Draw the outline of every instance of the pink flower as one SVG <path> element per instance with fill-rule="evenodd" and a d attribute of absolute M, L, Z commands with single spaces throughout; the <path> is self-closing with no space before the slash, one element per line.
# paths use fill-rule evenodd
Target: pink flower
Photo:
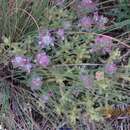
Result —
<path fill-rule="evenodd" d="M 41 87 L 43 83 L 42 79 L 43 78 L 39 76 L 36 76 L 32 77 L 30 85 L 31 85 L 31 89 L 34 90 L 39 90 Z"/>
<path fill-rule="evenodd" d="M 24 56 L 16 56 L 12 59 L 11 63 L 12 61 L 13 66 L 17 67 L 24 66 L 28 61 L 28 59 Z"/>
<path fill-rule="evenodd" d="M 108 22 L 108 18 L 103 16 L 104 15 L 99 15 L 97 11 L 96 13 L 95 11 L 94 16 L 93 18 L 96 25 L 99 29 L 104 29 L 105 28 L 105 24 Z"/>
<path fill-rule="evenodd" d="M 113 44 L 112 39 L 106 36 L 97 36 L 95 40 L 95 42 L 92 46 L 91 52 L 102 52 L 103 54 L 108 53 L 110 53 L 112 50 Z"/>
<path fill-rule="evenodd" d="M 40 47 L 44 48 L 50 46 L 48 45 L 54 46 L 53 39 L 51 36 L 51 35 L 48 31 L 44 32 L 46 31 L 41 31 L 39 34 L 39 39 L 38 43 L 40 46 Z"/>
<path fill-rule="evenodd" d="M 101 80 L 104 79 L 104 72 L 98 71 L 97 71 L 95 75 L 95 77 L 97 80 Z"/>
<path fill-rule="evenodd" d="M 47 67 L 49 64 L 49 59 L 48 55 L 45 54 L 47 53 L 41 53 L 43 52 L 39 53 L 36 55 L 36 63 L 41 66 L 43 67 Z"/>
<path fill-rule="evenodd" d="M 105 67 L 105 72 L 108 74 L 113 74 L 117 71 L 117 67 L 116 64 L 110 63 L 112 64 L 106 64 Z"/>
<path fill-rule="evenodd" d="M 87 29 L 92 27 L 93 22 L 92 18 L 88 17 L 84 17 L 82 18 L 81 18 L 79 22 L 80 22 L 80 24 L 82 27 Z"/>
<path fill-rule="evenodd" d="M 12 61 L 13 66 L 17 68 L 17 67 L 20 68 L 25 71 L 29 73 L 30 73 L 32 68 L 32 64 L 30 63 L 30 59 L 28 57 L 22 56 L 16 56 L 12 59 L 11 63 Z"/>
<path fill-rule="evenodd" d="M 53 96 L 53 92 L 51 91 L 49 91 L 48 94 L 49 97 L 52 97 Z"/>
<path fill-rule="evenodd" d="M 30 73 L 32 68 L 32 64 L 31 63 L 27 63 L 29 64 L 26 64 L 23 66 L 23 70 L 27 72 L 28 73 Z"/>
<path fill-rule="evenodd" d="M 104 44 L 104 42 L 107 46 L 108 45 L 112 43 L 112 39 L 106 36 L 97 36 L 95 40 L 96 45 L 97 44 L 102 44 L 100 43 Z"/>

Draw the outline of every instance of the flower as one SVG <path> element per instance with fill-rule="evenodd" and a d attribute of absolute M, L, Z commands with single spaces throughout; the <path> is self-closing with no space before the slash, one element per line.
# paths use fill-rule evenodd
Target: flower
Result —
<path fill-rule="evenodd" d="M 32 64 L 30 63 L 26 64 L 25 64 L 23 68 L 23 70 L 24 70 L 28 73 L 30 73 L 32 68 Z"/>
<path fill-rule="evenodd" d="M 112 63 L 109 64 L 109 63 L 105 65 L 105 73 L 109 74 L 113 74 L 117 71 L 117 67 L 116 64 Z"/>
<path fill-rule="evenodd" d="M 84 17 L 82 18 L 81 18 L 79 22 L 82 27 L 87 29 L 92 27 L 93 21 L 91 18 L 92 17 Z"/>
<path fill-rule="evenodd" d="M 42 52 L 40 54 L 39 52 L 36 56 L 36 63 L 41 66 L 43 67 L 47 67 L 49 64 L 49 59 L 48 55 L 45 54 L 47 53 Z"/>
<path fill-rule="evenodd" d="M 95 39 L 95 43 L 91 46 L 92 50 L 91 48 L 91 52 L 102 52 L 103 54 L 110 53 L 112 50 L 113 44 L 112 39 L 106 36 L 97 36 Z"/>
<path fill-rule="evenodd" d="M 48 45 L 54 46 L 53 39 L 51 36 L 50 32 L 48 31 L 41 31 L 39 34 L 39 39 L 38 43 L 42 49 L 43 48 L 50 46 Z"/>
<path fill-rule="evenodd" d="M 57 30 L 57 34 L 59 35 L 62 40 L 64 40 L 64 29 L 61 28 Z"/>
<path fill-rule="evenodd" d="M 95 43 L 98 44 L 99 44 L 111 45 L 112 41 L 112 39 L 106 36 L 97 36 L 95 40 Z M 103 46 L 105 45 L 101 45 Z"/>
<path fill-rule="evenodd" d="M 33 76 L 31 79 L 30 86 L 31 84 L 31 90 L 39 90 L 41 87 L 43 83 L 42 78 L 43 77 L 37 76 Z"/>
<path fill-rule="evenodd" d="M 81 1 L 79 6 L 82 8 L 88 8 L 86 9 L 92 10 L 96 9 L 96 4 L 91 0 L 83 0 Z"/>
<path fill-rule="evenodd" d="M 50 97 L 46 95 L 42 95 L 40 98 L 41 102 L 46 103 L 48 102 L 49 98 Z"/>
<path fill-rule="evenodd" d="M 53 96 L 53 92 L 51 91 L 49 91 L 48 94 L 49 97 L 52 97 Z"/>
<path fill-rule="evenodd" d="M 11 61 L 11 62 L 13 65 L 13 66 L 17 68 L 17 67 L 20 68 L 25 71 L 29 73 L 30 73 L 32 68 L 32 64 L 30 63 L 30 59 L 28 57 L 17 55 L 19 56 L 15 56 Z"/>
<path fill-rule="evenodd" d="M 87 88 L 91 88 L 93 85 L 93 78 L 89 75 L 81 75 L 80 78 L 83 83 L 83 85 Z"/>
<path fill-rule="evenodd" d="M 93 15 L 94 22 L 99 29 L 105 29 L 105 25 L 108 21 L 108 18 L 103 16 L 104 15 L 99 15 L 98 12 L 94 12 L 94 17 Z"/>
<path fill-rule="evenodd" d="M 16 56 L 12 59 L 11 63 L 12 61 L 13 66 L 17 67 L 22 66 L 24 66 L 25 63 L 27 63 L 27 58 L 23 56 Z"/>
<path fill-rule="evenodd" d="M 98 26 L 99 24 L 100 28 L 105 28 L 105 24 L 108 22 L 108 18 L 103 16 L 104 15 L 101 15 L 97 24 Z"/>
<path fill-rule="evenodd" d="M 98 80 L 100 80 L 104 79 L 104 72 L 98 71 L 97 70 L 95 78 Z"/>

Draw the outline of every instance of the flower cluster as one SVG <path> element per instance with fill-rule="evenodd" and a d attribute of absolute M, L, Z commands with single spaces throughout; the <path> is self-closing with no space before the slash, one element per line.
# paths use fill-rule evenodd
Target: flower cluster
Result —
<path fill-rule="evenodd" d="M 43 94 L 40 98 L 40 99 L 42 103 L 46 103 L 50 100 L 48 99 L 53 96 L 53 94 L 50 90 L 47 94 Z"/>
<path fill-rule="evenodd" d="M 49 65 L 49 59 L 48 54 L 47 56 L 45 52 L 41 52 L 36 55 L 36 59 L 35 60 L 38 65 L 45 68 L 46 67 Z"/>
<path fill-rule="evenodd" d="M 105 36 L 97 36 L 95 39 L 95 43 L 91 45 L 91 52 L 101 52 L 103 54 L 110 53 L 112 51 L 113 43 L 112 39 Z"/>
<path fill-rule="evenodd" d="M 16 56 L 11 60 L 13 61 L 11 61 L 14 67 L 22 69 L 22 70 L 28 72 L 26 73 L 30 73 L 32 68 L 32 63 L 31 63 L 29 58 L 24 56 Z M 30 79 L 32 80 L 29 80 L 29 84 L 31 88 L 31 90 L 39 90 L 41 87 L 43 83 L 42 78 L 43 77 L 38 76 L 34 76 Z M 36 56 L 36 58 L 37 64 L 43 67 L 47 67 L 48 63 L 49 65 L 49 60 L 48 56 L 44 53 L 38 53 Z"/>
<path fill-rule="evenodd" d="M 108 19 L 102 15 L 100 17 L 99 15 L 95 13 L 94 16 L 95 17 L 89 16 L 85 16 L 81 18 L 80 17 L 79 23 L 79 27 L 80 25 L 83 29 L 88 30 L 86 29 L 91 29 L 91 27 L 95 27 L 101 29 L 105 29 L 105 25 L 108 21 Z"/>
<path fill-rule="evenodd" d="M 38 52 L 35 54 L 33 54 L 34 59 L 30 59 L 30 58 L 24 55 L 18 55 L 14 56 L 11 60 L 11 62 L 13 66 L 13 67 L 21 69 L 29 74 L 32 73 L 33 73 L 33 69 L 39 66 L 40 67 L 45 68 L 49 65 L 50 61 L 49 57 L 41 48 L 40 52 L 38 49 Z M 39 42 L 38 40 L 39 47 L 43 48 L 43 49 L 51 45 L 52 47 L 53 45 L 53 38 L 52 38 L 50 33 L 48 30 L 47 32 L 43 31 L 39 33 Z M 33 76 L 29 82 L 30 82 L 29 84 L 32 90 L 37 90 L 41 88 L 43 82 L 42 81 L 42 77 L 38 76 Z M 58 35 L 62 38 L 60 39 L 64 39 L 64 30 L 60 29 L 58 30 L 57 31 L 57 35 Z"/>
<path fill-rule="evenodd" d="M 109 74 L 113 74 L 116 73 L 117 69 L 117 68 L 116 64 L 112 63 L 109 63 L 105 65 L 105 73 Z"/>
<path fill-rule="evenodd" d="M 56 40 L 54 36 L 52 36 L 51 32 L 52 30 L 45 30 L 47 31 L 43 30 L 39 32 L 38 41 L 39 47 L 42 48 L 46 48 L 50 46 L 54 46 L 54 41 Z M 63 41 L 65 37 L 65 33 L 64 28 L 60 28 L 53 30 L 60 39 L 61 40 Z M 65 28 L 67 28 L 66 26 Z"/>
<path fill-rule="evenodd" d="M 89 32 L 92 27 L 99 29 L 105 29 L 105 26 L 108 21 L 107 17 L 103 16 L 104 15 L 99 15 L 99 12 L 96 10 L 98 10 L 96 6 L 96 3 L 91 0 L 82 0 L 79 4 L 79 9 L 86 9 L 91 10 L 91 11 L 84 15 L 82 16 L 81 14 L 82 18 L 81 16 L 79 20 L 79 24 L 83 29 L 88 30 L 89 28 Z"/>
<path fill-rule="evenodd" d="M 50 32 L 48 31 L 42 31 L 39 33 L 39 37 L 38 40 L 39 38 L 38 43 L 41 48 L 45 48 L 51 45 L 52 47 L 54 44 L 54 42 L 52 37 L 51 36 Z"/>
<path fill-rule="evenodd" d="M 19 56 L 15 56 L 12 60 L 13 61 L 11 61 L 14 67 L 19 68 L 20 68 L 25 71 L 29 73 L 31 72 L 32 65 L 29 58 L 28 57 L 17 55 Z"/>
<path fill-rule="evenodd" d="M 114 100 L 119 101 L 124 100 L 122 95 L 118 95 L 117 88 L 121 85 L 116 84 L 119 80 L 120 77 L 117 76 L 117 65 L 120 61 L 119 55 L 115 51 L 116 48 L 121 54 L 125 55 L 125 50 L 128 51 L 122 44 L 117 48 L 114 44 L 121 44 L 117 39 L 115 43 L 113 38 L 109 36 L 97 33 L 95 32 L 106 32 L 107 26 L 114 22 L 114 16 L 106 15 L 109 13 L 103 13 L 104 8 L 102 8 L 105 4 L 95 3 L 99 0 L 49 0 L 49 3 L 44 0 L 38 0 L 42 2 L 35 3 L 35 0 L 25 0 L 29 2 L 27 8 L 36 19 L 39 27 L 34 25 L 35 19 L 29 20 L 27 26 L 27 30 L 21 32 L 16 39 L 7 33 L 1 33 L 8 36 L 10 38 L 5 40 L 1 39 L 2 44 L 2 48 L 1 52 L 6 49 L 8 53 L 4 56 L 8 58 L 14 54 L 17 54 L 10 60 L 15 69 L 14 72 L 18 69 L 22 70 L 21 76 L 24 77 L 24 81 L 25 85 L 24 90 L 28 89 L 25 94 L 21 96 L 27 95 L 26 102 L 20 98 L 13 98 L 12 93 L 7 97 L 11 104 L 9 109 L 14 113 L 19 110 L 15 105 L 16 104 L 15 99 L 22 101 L 22 106 L 27 106 L 21 114 L 25 118 L 24 114 L 36 114 L 29 110 L 34 107 L 35 108 L 39 105 L 37 113 L 41 115 L 44 121 L 44 114 L 48 116 L 51 115 L 58 116 L 56 123 L 50 120 L 49 127 L 58 126 L 64 122 L 58 118 L 63 117 L 65 123 L 61 126 L 75 126 L 76 129 L 81 129 L 81 126 L 86 125 L 86 116 L 91 120 L 87 121 L 91 123 L 97 122 L 94 125 L 96 129 L 99 120 L 100 116 L 105 116 L 100 113 L 100 108 L 105 107 L 114 102 Z M 32 116 L 32 120 L 38 124 L 39 130 L 43 126 L 41 121 L 34 120 Z M 13 93 L 17 94 L 15 87 L 9 87 Z M 33 5 L 40 5 L 39 9 L 33 10 Z M 21 117 L 18 115 L 18 120 L 14 118 L 15 123 L 20 122 Z M 125 72 L 125 67 L 118 71 L 122 73 Z M 110 17 L 113 22 L 108 21 L 107 17 Z M 2 95 L 0 92 L 0 102 L 2 102 Z M 23 21 L 26 16 L 28 21 L 28 16 L 24 15 L 22 19 Z M 20 83 L 22 84 L 23 78 L 19 78 Z M 19 26 L 22 30 L 22 20 Z M 38 28 L 37 35 L 35 35 L 36 31 L 36 27 Z M 120 83 L 127 79 L 122 78 Z M 28 129 L 33 125 L 29 123 Z M 111 90 L 113 94 L 111 98 L 110 94 Z M 15 28 L 14 32 L 19 31 L 19 30 Z M 18 16 L 16 12 L 13 16 Z M 49 6 L 47 8 L 41 5 Z M 109 100 L 103 100 L 109 97 Z M 23 8 L 25 4 L 21 4 Z M 13 45 L 17 45 L 16 47 L 12 47 Z M 18 85 L 14 82 L 14 86 Z M 67 114 L 64 110 L 68 110 Z M 31 129 L 36 129 L 35 126 Z M 21 40 L 23 41 L 17 41 L 17 39 Z M 101 8 L 98 10 L 99 5 Z M 18 90 L 21 85 L 19 84 Z M 17 34 L 16 32 L 11 34 Z M 9 63 L 9 69 L 10 67 L 10 61 Z M 19 125 L 19 128 L 23 128 Z M 2 63 L 6 64 L 4 61 Z M 24 55 L 17 55 L 22 54 Z"/>
<path fill-rule="evenodd" d="M 100 29 L 105 29 L 105 25 L 108 21 L 108 18 L 103 16 L 104 15 L 99 15 L 98 12 L 94 12 L 93 19 L 95 23 L 96 26 Z"/>
<path fill-rule="evenodd" d="M 82 18 L 81 18 L 79 22 L 81 23 L 79 25 L 86 29 L 90 29 L 92 27 L 93 23 L 93 19 L 91 17 L 87 16 L 86 16 Z"/>

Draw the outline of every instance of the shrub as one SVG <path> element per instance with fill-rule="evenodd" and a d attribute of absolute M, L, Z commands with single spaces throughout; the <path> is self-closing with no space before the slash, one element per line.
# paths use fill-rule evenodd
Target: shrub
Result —
<path fill-rule="evenodd" d="M 129 62 L 130 46 L 119 39 L 107 34 L 112 34 L 111 30 L 114 30 L 118 24 L 119 27 L 120 23 L 113 24 L 108 15 L 102 14 L 106 11 L 101 12 L 100 9 L 103 3 L 107 3 L 107 1 L 99 3 L 89 0 L 74 1 L 66 0 L 61 1 L 57 0 L 1 0 L 0 3 L 0 51 L 0 68 L 0 100 L 1 108 L 0 119 L 2 126 L 7 129 L 16 130 L 28 129 L 27 130 L 52 128 L 57 129 L 64 127 L 70 127 L 74 129 L 104 129 L 117 128 L 116 125 L 109 124 L 112 118 L 127 110 L 127 114 L 129 115 L 128 106 L 123 104 L 119 105 L 121 111 L 114 115 L 112 110 L 116 107 L 112 104 L 129 103 Z M 124 26 L 121 26 L 123 30 L 123 34 L 125 32 Z M 126 58 L 125 62 L 121 61 Z M 128 25 L 126 23 L 122 25 Z M 102 31 L 105 34 L 101 34 Z"/>

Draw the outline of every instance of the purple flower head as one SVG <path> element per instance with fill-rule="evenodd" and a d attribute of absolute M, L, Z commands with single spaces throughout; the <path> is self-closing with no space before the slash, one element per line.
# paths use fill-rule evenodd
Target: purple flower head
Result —
<path fill-rule="evenodd" d="M 112 39 L 106 36 L 97 36 L 95 40 L 96 45 L 97 44 L 102 44 L 100 43 L 104 44 L 104 42 L 107 46 L 108 45 L 112 43 Z"/>
<path fill-rule="evenodd" d="M 117 69 L 117 68 L 116 64 L 112 63 L 110 64 L 106 64 L 105 67 L 105 73 L 109 74 L 113 74 L 116 73 Z"/>
<path fill-rule="evenodd" d="M 48 94 L 49 97 L 52 97 L 53 96 L 53 92 L 51 91 L 49 91 Z"/>
<path fill-rule="evenodd" d="M 31 63 L 27 63 L 29 64 L 26 64 L 23 66 L 23 70 L 27 72 L 28 73 L 30 73 L 32 68 L 32 64 Z"/>
<path fill-rule="evenodd" d="M 48 102 L 49 98 L 50 97 L 46 95 L 42 95 L 40 98 L 41 102 L 46 103 Z"/>
<path fill-rule="evenodd" d="M 20 68 L 25 71 L 29 73 L 30 73 L 32 68 L 32 64 L 30 63 L 30 59 L 28 57 L 22 56 L 16 56 L 12 59 L 11 63 L 12 61 L 13 66 L 17 68 L 17 67 Z"/>
<path fill-rule="evenodd" d="M 108 18 L 103 16 L 104 15 L 101 15 L 99 21 L 99 25 L 104 25 L 108 22 Z"/>
<path fill-rule="evenodd" d="M 92 27 L 93 21 L 91 18 L 92 17 L 84 17 L 82 18 L 81 18 L 79 22 L 80 22 L 80 24 L 83 28 L 87 29 Z"/>
<path fill-rule="evenodd" d="M 86 8 L 92 10 L 96 9 L 96 4 L 91 0 L 82 0 L 79 6 L 82 8 Z"/>
<path fill-rule="evenodd" d="M 62 40 L 64 40 L 64 29 L 61 28 L 57 30 L 57 34 L 59 35 Z"/>
<path fill-rule="evenodd" d="M 104 15 L 99 15 L 97 11 L 96 13 L 95 11 L 94 16 L 93 18 L 96 25 L 99 29 L 104 29 L 105 28 L 105 24 L 108 22 L 108 18 L 103 16 Z"/>
<path fill-rule="evenodd" d="M 13 61 L 11 61 L 14 67 L 18 67 L 23 66 L 28 62 L 27 58 L 24 56 L 16 56 L 11 60 Z"/>
<path fill-rule="evenodd" d="M 91 76 L 87 75 L 81 75 L 80 78 L 83 83 L 83 85 L 87 88 L 92 88 L 93 84 L 93 78 Z"/>
<path fill-rule="evenodd" d="M 37 76 L 33 76 L 31 79 L 30 83 L 32 91 L 33 90 L 39 90 L 41 87 L 43 83 L 42 78 L 43 77 Z"/>
<path fill-rule="evenodd" d="M 51 45 L 52 46 L 54 46 L 54 42 L 52 37 L 51 36 L 50 32 L 48 31 L 44 32 L 46 31 L 41 31 L 39 34 L 39 39 L 38 44 L 39 44 L 41 48 L 45 48 Z"/>
<path fill-rule="evenodd" d="M 95 40 L 95 43 L 90 47 L 92 47 L 91 51 L 94 52 L 102 52 L 103 54 L 110 53 L 112 50 L 113 44 L 112 39 L 106 36 L 97 36 Z"/>
<path fill-rule="evenodd" d="M 46 53 L 41 52 L 40 54 L 39 52 L 36 56 L 36 63 L 41 66 L 45 68 L 46 67 L 49 65 L 49 57 L 50 56 L 46 55 Z"/>

